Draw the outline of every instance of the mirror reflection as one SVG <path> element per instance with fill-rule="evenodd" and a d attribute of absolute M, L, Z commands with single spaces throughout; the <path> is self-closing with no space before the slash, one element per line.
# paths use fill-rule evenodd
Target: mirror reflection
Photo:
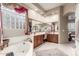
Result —
<path fill-rule="evenodd" d="M 58 22 L 54 22 L 46 23 L 32 19 L 29 19 L 29 30 L 31 33 L 44 32 L 58 32 Z"/>

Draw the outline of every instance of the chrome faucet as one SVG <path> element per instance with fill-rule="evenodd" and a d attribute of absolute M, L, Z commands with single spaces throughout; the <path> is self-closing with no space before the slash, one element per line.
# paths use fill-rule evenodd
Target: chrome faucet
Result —
<path fill-rule="evenodd" d="M 30 38 L 28 38 L 23 41 L 31 42 L 32 44 L 32 39 Z"/>

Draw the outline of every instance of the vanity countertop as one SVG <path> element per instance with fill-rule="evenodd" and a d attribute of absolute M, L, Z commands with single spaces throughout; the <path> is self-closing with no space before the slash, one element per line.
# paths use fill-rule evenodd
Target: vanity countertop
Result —
<path fill-rule="evenodd" d="M 37 36 L 38 35 L 42 35 L 47 34 L 45 33 L 47 32 L 37 32 L 39 33 L 34 33 L 31 35 Z M 51 33 L 47 33 L 48 34 L 60 34 L 57 32 L 49 32 Z"/>
<path fill-rule="evenodd" d="M 51 34 L 60 34 L 57 32 L 50 32 L 52 33 L 48 33 Z"/>
<path fill-rule="evenodd" d="M 38 35 L 42 35 L 46 33 L 44 32 L 37 32 L 39 33 L 34 33 L 31 35 L 37 36 Z"/>

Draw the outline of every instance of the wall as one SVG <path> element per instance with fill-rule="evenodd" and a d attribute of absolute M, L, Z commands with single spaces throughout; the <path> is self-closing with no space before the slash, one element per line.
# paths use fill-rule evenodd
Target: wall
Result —
<path fill-rule="evenodd" d="M 53 14 L 55 15 L 52 15 L 45 17 L 46 22 L 58 22 L 59 16 L 58 14 Z"/>
<path fill-rule="evenodd" d="M 1 3 L 0 5 L 0 44 L 1 42 Z"/>
<path fill-rule="evenodd" d="M 76 44 L 76 55 L 78 55 L 79 57 L 79 4 L 77 4 L 76 7 L 76 13 L 75 11 L 76 19 L 75 23 L 76 29 L 75 27 L 76 33 L 76 38 L 75 36 L 76 42 L 75 40 Z"/>
<path fill-rule="evenodd" d="M 32 19 L 37 20 L 43 22 L 44 22 L 44 20 L 45 18 L 41 15 L 35 11 L 30 9 L 28 11 L 28 17 Z"/>
<path fill-rule="evenodd" d="M 68 42 L 68 34 L 67 23 L 67 19 L 64 17 L 63 16 L 64 10 L 63 12 L 63 7 L 61 5 L 59 12 L 60 10 L 59 17 L 59 43 L 64 43 Z"/>
<path fill-rule="evenodd" d="M 41 24 L 41 22 L 35 21 L 33 19 L 32 23 L 32 27 L 33 26 L 37 24 Z"/>
<path fill-rule="evenodd" d="M 25 35 L 24 32 L 24 30 L 16 29 L 11 29 L 5 30 L 4 28 L 3 32 L 4 30 L 3 35 L 4 33 L 4 38 L 10 37 L 21 36 Z"/>
<path fill-rule="evenodd" d="M 64 5 L 64 15 L 70 12 L 75 12 L 75 8 L 76 4 L 74 3 L 69 3 L 68 5 L 68 3 Z"/>

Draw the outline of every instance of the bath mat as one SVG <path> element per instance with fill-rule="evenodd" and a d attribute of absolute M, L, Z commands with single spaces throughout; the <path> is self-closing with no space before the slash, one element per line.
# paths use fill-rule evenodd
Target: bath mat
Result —
<path fill-rule="evenodd" d="M 56 48 L 52 49 L 45 50 L 35 51 L 36 56 L 69 56 L 62 51 Z"/>

